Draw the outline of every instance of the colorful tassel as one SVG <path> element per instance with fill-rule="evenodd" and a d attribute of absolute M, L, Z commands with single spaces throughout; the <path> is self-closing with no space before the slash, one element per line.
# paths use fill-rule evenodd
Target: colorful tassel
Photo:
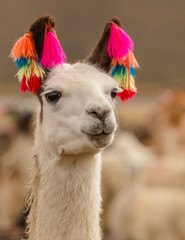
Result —
<path fill-rule="evenodd" d="M 120 59 L 127 56 L 129 52 L 133 52 L 134 44 L 131 38 L 120 28 L 114 23 L 112 21 L 111 28 L 110 32 L 111 31 L 109 40 L 108 45 L 108 51 L 110 58 L 114 58 L 115 60 Z"/>
<path fill-rule="evenodd" d="M 40 87 L 40 80 L 43 80 L 45 72 L 39 62 L 38 57 L 36 52 L 32 34 L 31 32 L 30 32 L 26 34 L 16 42 L 12 50 L 10 55 L 13 59 L 19 70 L 17 74 L 18 78 L 18 79 L 21 83 L 20 87 L 22 92 L 29 91 L 35 93 L 37 92 Z"/>
<path fill-rule="evenodd" d="M 108 52 L 109 56 L 112 60 L 111 64 L 112 64 L 113 67 L 112 72 L 112 76 L 119 82 L 119 86 L 123 89 L 123 92 L 119 93 L 117 95 L 123 102 L 131 98 L 136 94 L 137 90 L 134 79 L 135 75 L 135 71 L 134 68 L 139 66 L 133 54 L 134 44 L 131 38 L 119 27 L 113 22 L 111 22 L 110 31 L 110 35 L 108 45 Z"/>
<path fill-rule="evenodd" d="M 20 87 L 22 92 L 29 91 L 35 93 L 39 90 L 41 82 L 44 78 L 45 73 L 44 68 L 50 68 L 63 63 L 67 61 L 66 56 L 61 46 L 57 37 L 54 29 L 51 25 L 50 20 L 45 24 L 45 37 L 43 45 L 43 50 L 41 59 L 40 63 L 35 47 L 35 44 L 31 30 L 16 42 L 10 54 L 19 70 L 17 76 L 20 83 L 21 81 Z M 43 34 L 43 28 L 42 30 L 42 36 Z M 41 29 L 38 30 L 41 32 Z"/>
<path fill-rule="evenodd" d="M 123 101 L 127 100 L 131 98 L 136 95 L 137 89 L 135 85 L 134 77 L 135 75 L 135 71 L 133 67 L 131 66 L 129 70 L 125 67 L 117 64 L 113 69 L 112 71 L 112 75 L 119 83 L 119 88 L 120 86 L 123 90 L 124 91 L 120 93 L 119 92 L 117 96 Z"/>
<path fill-rule="evenodd" d="M 22 92 L 29 91 L 33 93 L 35 93 L 39 90 L 40 86 L 40 79 L 43 80 L 45 72 L 44 71 L 41 66 L 36 62 L 38 61 L 28 59 L 27 61 L 27 65 L 25 65 L 21 68 L 20 69 L 18 73 L 17 72 L 18 79 L 21 83 L 21 85 L 20 87 Z"/>
<path fill-rule="evenodd" d="M 57 39 L 56 35 L 53 34 L 53 32 L 49 31 L 46 35 L 44 42 L 42 57 L 40 62 L 43 67 L 46 68 L 51 68 L 57 65 L 59 65 L 65 62 L 66 62 L 66 56 L 60 44 L 58 39 Z"/>
<path fill-rule="evenodd" d="M 37 61 L 28 59 L 27 61 L 27 65 L 22 66 L 22 69 L 21 67 L 17 74 L 18 78 L 18 79 L 21 83 L 21 79 L 22 81 L 24 74 L 26 78 L 26 82 L 28 82 L 31 76 L 31 75 L 35 74 L 39 79 L 40 77 L 42 81 L 43 80 L 45 72 L 44 71 L 40 65 L 39 65 Z"/>

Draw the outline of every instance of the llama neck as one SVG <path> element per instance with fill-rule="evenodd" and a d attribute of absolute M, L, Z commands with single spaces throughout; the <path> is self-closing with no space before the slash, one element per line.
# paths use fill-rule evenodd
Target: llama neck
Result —
<path fill-rule="evenodd" d="M 40 179 L 37 191 L 37 199 L 34 200 L 30 216 L 30 233 L 31 231 L 30 239 L 35 240 L 100 240 L 101 236 L 99 224 L 100 202 L 101 202 L 100 189 L 101 154 L 92 155 L 68 156 L 63 156 L 60 160 L 52 159 L 49 160 L 42 154 L 38 156 L 38 162 L 40 166 Z M 34 228 L 32 225 L 33 220 Z"/>

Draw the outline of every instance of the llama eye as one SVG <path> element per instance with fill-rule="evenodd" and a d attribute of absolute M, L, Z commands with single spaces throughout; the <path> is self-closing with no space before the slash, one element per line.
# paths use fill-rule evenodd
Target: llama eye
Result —
<path fill-rule="evenodd" d="M 112 89 L 110 94 L 112 98 L 115 98 L 117 95 L 117 90 L 118 92 L 117 88 L 113 88 L 115 89 Z"/>
<path fill-rule="evenodd" d="M 50 103 L 54 103 L 53 104 L 57 102 L 58 102 L 58 101 L 61 97 L 61 93 L 56 91 L 55 91 L 48 93 L 44 96 L 46 96 L 46 100 Z"/>

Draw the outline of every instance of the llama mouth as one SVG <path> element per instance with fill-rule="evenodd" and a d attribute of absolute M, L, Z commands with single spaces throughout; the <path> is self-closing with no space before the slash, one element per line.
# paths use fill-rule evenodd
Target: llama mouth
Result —
<path fill-rule="evenodd" d="M 112 141 L 113 137 L 112 138 L 113 134 L 109 133 L 101 132 L 103 133 L 94 135 L 88 133 L 88 134 L 86 133 L 89 140 L 94 144 L 96 148 L 100 148 L 108 146 Z"/>
<path fill-rule="evenodd" d="M 94 138 L 97 138 L 109 136 L 111 133 L 105 133 L 104 131 L 100 134 L 87 134 L 90 136 Z"/>
<path fill-rule="evenodd" d="M 111 133 L 105 133 L 104 130 L 100 133 L 98 134 L 90 133 L 83 130 L 80 130 L 89 137 L 98 138 L 105 137 L 111 135 Z"/>

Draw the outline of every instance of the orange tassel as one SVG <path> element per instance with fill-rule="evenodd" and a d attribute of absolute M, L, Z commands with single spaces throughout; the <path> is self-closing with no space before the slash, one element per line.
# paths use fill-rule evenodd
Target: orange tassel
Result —
<path fill-rule="evenodd" d="M 125 66 L 126 68 L 130 68 L 130 64 L 133 66 L 131 67 L 137 68 L 135 67 L 139 67 L 139 65 L 133 53 L 131 52 L 129 52 L 127 56 L 123 58 L 120 59 L 116 59 L 116 61 L 113 57 L 111 64 L 112 62 L 112 66 L 115 67 L 117 64 Z"/>
<path fill-rule="evenodd" d="M 35 48 L 35 43 L 34 45 L 33 37 L 31 32 L 27 33 L 21 38 L 16 42 L 11 52 L 10 56 L 15 60 L 22 57 L 27 58 L 38 58 L 37 55 Z"/>

